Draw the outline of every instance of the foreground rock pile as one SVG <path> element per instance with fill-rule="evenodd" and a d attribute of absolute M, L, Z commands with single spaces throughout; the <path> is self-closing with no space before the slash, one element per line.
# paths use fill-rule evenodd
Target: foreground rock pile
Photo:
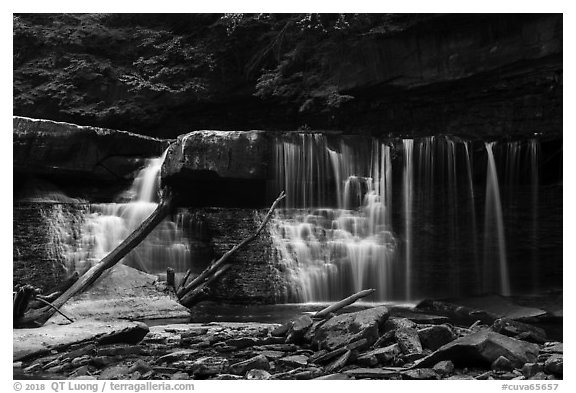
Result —
<path fill-rule="evenodd" d="M 286 379 L 515 379 L 561 379 L 563 372 L 563 343 L 546 341 L 545 332 L 532 326 L 509 320 L 499 320 L 490 326 L 476 323 L 468 328 L 455 326 L 442 319 L 405 318 L 391 315 L 386 307 L 377 307 L 316 320 L 306 314 L 283 325 L 254 323 L 220 323 L 171 325 L 151 327 L 144 339 L 137 344 L 108 344 L 94 340 L 85 341 L 37 358 L 28 358 L 14 364 L 15 376 L 20 375 L 81 379 Z"/>

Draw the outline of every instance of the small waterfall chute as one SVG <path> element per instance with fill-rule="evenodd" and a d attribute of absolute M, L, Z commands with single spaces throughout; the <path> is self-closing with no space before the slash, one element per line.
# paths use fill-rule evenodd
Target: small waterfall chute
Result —
<path fill-rule="evenodd" d="M 510 286 L 508 272 L 506 242 L 500 190 L 493 148 L 495 143 L 493 142 L 488 142 L 485 144 L 487 153 L 487 168 L 486 189 L 484 239 L 485 237 L 485 253 L 484 258 L 485 274 L 489 274 L 492 265 L 490 249 L 496 242 L 498 266 L 499 292 L 504 295 L 510 295 Z M 484 282 L 489 284 L 492 280 L 491 276 L 486 276 Z M 485 288 L 489 290 L 493 288 Z"/>
<path fill-rule="evenodd" d="M 90 207 L 90 213 L 86 216 L 80 237 L 76 244 L 66 256 L 68 269 L 71 272 L 79 269 L 81 274 L 113 250 L 143 222 L 158 207 L 159 197 L 160 172 L 166 153 L 160 157 L 149 159 L 143 169 L 139 171 L 131 187 L 118 197 L 121 202 L 93 204 Z M 125 257 L 122 262 L 127 265 L 151 274 L 164 274 L 169 266 L 179 273 L 184 272 L 190 267 L 191 261 L 190 246 L 182 227 L 178 225 L 182 220 L 181 213 L 177 213 L 174 221 L 167 219 L 163 220 L 144 240 Z"/>

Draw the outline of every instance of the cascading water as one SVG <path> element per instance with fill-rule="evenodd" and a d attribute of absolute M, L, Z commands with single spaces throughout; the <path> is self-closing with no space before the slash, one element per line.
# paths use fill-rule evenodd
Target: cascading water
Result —
<path fill-rule="evenodd" d="M 552 192 L 552 198 L 556 198 L 557 190 L 540 186 L 540 143 L 537 139 L 519 142 L 474 142 L 446 136 L 383 140 L 360 137 L 327 135 L 318 133 L 296 133 L 277 137 L 275 148 L 276 191 L 287 190 L 284 208 L 278 209 L 271 225 L 272 239 L 287 276 L 293 284 L 288 301 L 328 301 L 340 299 L 362 289 L 373 288 L 377 290 L 371 301 L 410 300 L 433 296 L 459 296 L 490 292 L 507 294 L 529 282 L 535 288 L 545 275 L 537 274 L 542 255 L 548 255 L 558 242 L 557 234 L 557 224 L 540 212 L 539 203 L 553 203 L 537 196 L 542 192 Z M 150 160 L 138 175 L 131 188 L 120 196 L 119 203 L 82 205 L 81 220 L 71 216 L 53 208 L 50 218 L 58 254 L 64 254 L 69 271 L 83 272 L 110 252 L 154 210 L 157 202 L 158 178 L 163 158 Z M 123 263 L 151 273 L 164 273 L 169 266 L 182 273 L 192 265 L 190 243 L 183 229 L 190 217 L 178 212 L 173 221 L 165 220 L 136 248 L 124 258 Z M 515 231 L 505 230 L 513 225 Z"/>
<path fill-rule="evenodd" d="M 538 285 L 540 271 L 539 260 L 540 225 L 539 227 L 540 163 L 541 145 L 537 139 L 532 139 L 525 141 L 511 141 L 500 146 L 501 165 L 505 170 L 504 179 L 500 191 L 503 195 L 503 202 L 507 207 L 502 210 L 508 209 L 508 221 L 512 221 L 526 227 L 523 237 L 525 246 L 530 252 L 528 257 L 530 261 L 530 277 L 525 278 L 531 282 L 535 289 Z"/>
<path fill-rule="evenodd" d="M 510 295 L 510 285 L 509 281 L 506 251 L 506 242 L 504 228 L 503 216 L 498 179 L 493 149 L 494 142 L 487 142 L 486 147 L 488 162 L 487 167 L 485 217 L 485 224 L 484 228 L 485 234 L 485 247 L 484 264 L 485 272 L 489 272 L 492 265 L 492 260 L 493 256 L 489 251 L 489 245 L 493 242 L 491 239 L 495 234 L 497 243 L 497 253 L 499 276 L 499 290 L 502 295 Z M 485 277 L 484 283 L 490 283 L 489 277 Z M 485 288 L 489 290 L 494 288 Z"/>
<path fill-rule="evenodd" d="M 320 134 L 299 134 L 291 140 L 278 141 L 277 147 L 276 166 L 282 176 L 277 179 L 279 188 L 287 190 L 286 208 L 278 214 L 273 232 L 273 238 L 283 261 L 292 267 L 298 287 L 295 291 L 297 300 L 310 301 L 320 301 L 335 300 L 351 292 L 370 287 L 386 288 L 384 295 L 390 295 L 394 287 L 393 272 L 393 259 L 396 241 L 390 230 L 391 163 L 389 146 L 378 144 L 371 145 L 371 159 L 369 165 L 362 160 L 354 149 L 342 142 L 338 151 L 329 147 L 325 136 Z M 297 205 L 298 198 L 289 195 L 294 190 L 299 190 L 305 196 L 303 205 Z M 336 208 L 328 206 L 328 197 L 330 190 L 336 197 Z M 328 158 L 331 167 L 327 168 L 326 162 L 321 162 L 322 158 Z M 313 190 L 322 190 L 322 194 L 316 196 Z M 309 150 L 312 145 L 315 149 Z"/>
<path fill-rule="evenodd" d="M 294 301 L 323 301 L 339 299 L 361 289 L 377 288 L 374 300 L 409 300 L 424 296 L 455 296 L 478 293 L 495 292 L 507 295 L 511 292 L 509 265 L 498 175 L 498 166 L 506 181 L 516 184 L 521 180 L 514 174 L 520 166 L 513 142 L 498 144 L 499 148 L 495 153 L 495 143 L 479 144 L 457 138 L 441 136 L 424 138 L 383 141 L 364 138 L 330 138 L 323 134 L 301 134 L 279 136 L 276 146 L 276 189 L 287 191 L 287 201 L 284 209 L 278 212 L 273 232 L 273 239 L 282 260 L 290 269 L 295 286 Z M 537 193 L 539 157 L 539 141 L 532 140 L 526 152 L 531 168 L 532 191 Z M 537 238 L 538 199 L 532 196 L 532 242 Z M 475 155 L 477 160 L 487 159 L 486 173 L 472 163 Z M 486 177 L 485 195 L 476 185 L 484 172 Z M 483 211 L 484 229 L 477 226 L 477 214 Z M 516 200 L 520 196 L 507 188 L 507 197 Z"/>
<path fill-rule="evenodd" d="M 164 156 L 148 160 L 146 167 L 139 172 L 133 183 L 131 188 L 120 196 L 121 203 L 94 204 L 90 206 L 90 214 L 85 219 L 80 236 L 76 243 L 65 256 L 67 264 L 68 271 L 78 271 L 82 273 L 88 269 L 115 248 L 147 218 L 156 209 L 158 202 L 159 176 Z M 167 268 L 171 267 L 177 272 L 186 271 L 190 266 L 190 245 L 178 223 L 183 219 L 178 215 L 175 222 L 166 219 L 161 223 L 149 234 L 144 241 L 129 253 L 123 260 L 124 264 L 152 274 L 165 273 Z"/>
<path fill-rule="evenodd" d="M 404 203 L 404 222 L 405 244 L 404 250 L 405 254 L 405 299 L 407 300 L 411 299 L 412 254 L 412 232 L 413 188 L 413 140 L 405 139 L 403 140 L 404 162 L 403 181 Z"/>
<path fill-rule="evenodd" d="M 467 180 L 469 191 L 469 203 L 471 214 L 471 222 L 473 230 L 475 231 L 477 227 L 475 205 L 476 207 L 474 187 L 471 150 L 470 145 L 472 144 L 468 141 L 464 141 L 463 145 L 465 149 L 465 157 L 467 176 Z M 478 244 L 477 239 L 474 235 L 472 242 L 475 263 L 476 267 L 475 274 L 479 276 L 480 274 L 480 270 L 478 254 Z"/>

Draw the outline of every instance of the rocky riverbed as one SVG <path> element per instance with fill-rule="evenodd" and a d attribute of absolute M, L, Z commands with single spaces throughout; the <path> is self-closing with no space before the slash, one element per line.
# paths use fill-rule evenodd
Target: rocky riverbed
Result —
<path fill-rule="evenodd" d="M 281 379 L 445 379 L 546 380 L 563 379 L 563 343 L 547 338 L 543 329 L 502 317 L 489 324 L 478 321 L 469 326 L 455 325 L 448 317 L 409 313 L 404 317 L 382 306 L 315 319 L 309 314 L 304 314 L 284 324 L 215 322 L 167 325 L 150 327 L 137 323 L 129 329 L 121 329 L 115 334 L 97 334 L 89 338 L 83 337 L 76 343 L 49 347 L 15 356 L 14 378 L 170 380 L 195 379 Z M 70 329 L 73 324 L 60 327 Z"/>

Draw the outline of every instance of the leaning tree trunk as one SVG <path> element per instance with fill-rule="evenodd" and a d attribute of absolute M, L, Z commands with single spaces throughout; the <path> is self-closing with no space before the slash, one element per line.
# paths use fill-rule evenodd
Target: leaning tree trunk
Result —
<path fill-rule="evenodd" d="M 47 306 L 39 309 L 29 310 L 20 318 L 14 321 L 14 327 L 37 327 L 41 326 L 61 307 L 71 298 L 77 294 L 83 292 L 89 287 L 107 270 L 115 265 L 134 248 L 169 214 L 172 209 L 173 201 L 173 193 L 166 188 L 162 194 L 161 201 L 152 214 L 133 232 L 119 245 L 98 263 L 91 268 L 82 276 L 67 290 L 54 301 L 51 306 Z"/>

